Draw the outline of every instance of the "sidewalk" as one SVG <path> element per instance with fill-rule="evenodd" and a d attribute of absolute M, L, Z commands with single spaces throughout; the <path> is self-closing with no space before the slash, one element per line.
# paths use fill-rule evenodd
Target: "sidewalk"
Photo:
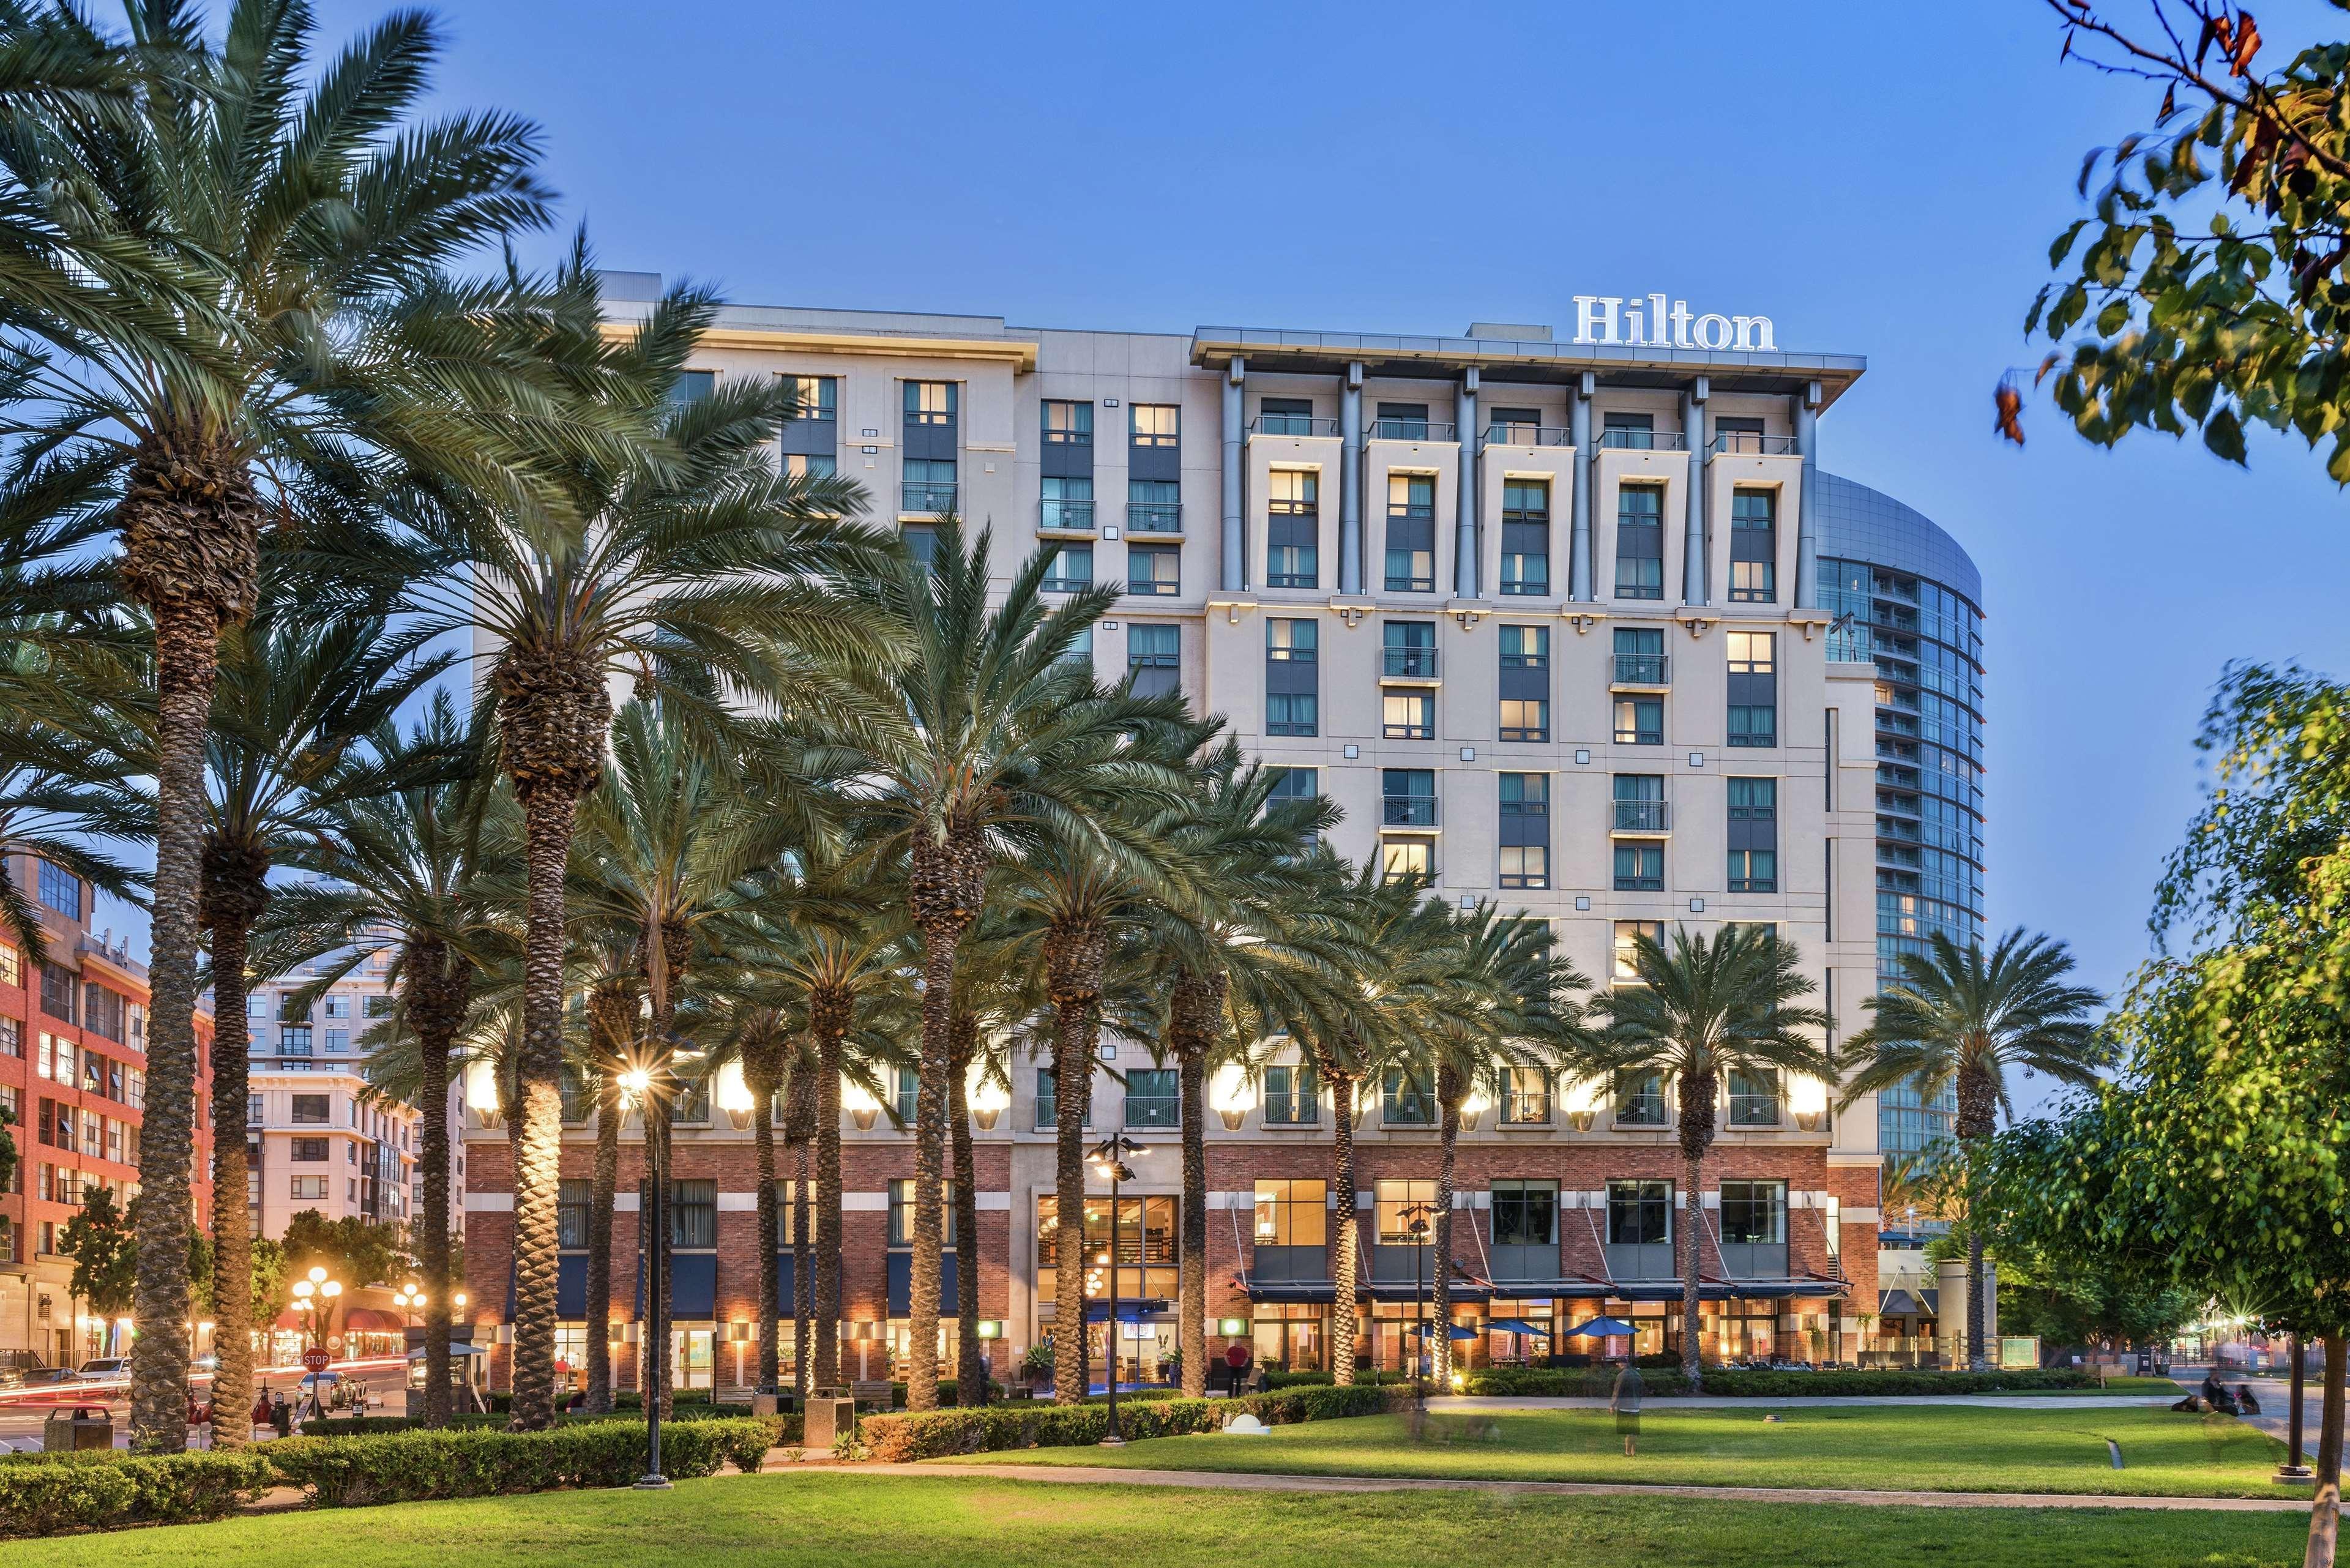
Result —
<path fill-rule="evenodd" d="M 1648 1397 L 1644 1408 L 1659 1411 L 1679 1408 L 1744 1408 L 1871 1407 L 1889 1406 L 1944 1407 L 1954 1406 L 2018 1409 L 2114 1408 L 2168 1405 L 2172 1400 L 2150 1395 L 1956 1395 L 1757 1397 L 1696 1395 Z M 1605 1397 L 1513 1397 L 1438 1396 L 1427 1400 L 1431 1411 L 1492 1413 L 1550 1409 L 1609 1409 L 1611 1402 Z"/>

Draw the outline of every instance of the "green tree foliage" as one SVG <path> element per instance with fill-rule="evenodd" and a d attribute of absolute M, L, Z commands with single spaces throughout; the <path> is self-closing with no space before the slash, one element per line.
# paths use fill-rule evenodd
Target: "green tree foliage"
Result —
<path fill-rule="evenodd" d="M 136 1256 L 131 1217 L 109 1187 L 98 1186 L 87 1190 L 81 1210 L 68 1221 L 59 1238 L 59 1248 L 75 1260 L 69 1285 L 72 1293 L 87 1301 L 98 1314 L 112 1319 L 129 1311 L 136 1288 Z"/>
<path fill-rule="evenodd" d="M 372 1222 L 357 1216 L 330 1220 L 316 1210 L 303 1210 L 290 1216 L 282 1243 L 287 1276 L 298 1278 L 311 1267 L 322 1265 L 349 1290 L 369 1284 L 400 1284 L 416 1267 L 406 1250 L 403 1228 L 394 1223 Z"/>
<path fill-rule="evenodd" d="M 2044 334 L 2055 348 L 2042 367 L 2056 403 L 2085 437 L 2110 447 L 2135 428 L 2200 435 L 2210 451 L 2241 464 L 2248 423 L 2295 432 L 2313 448 L 2330 441 L 2326 470 L 2339 483 L 2350 483 L 2350 371 L 2343 345 L 2350 302 L 2350 42 L 2312 42 L 2275 67 L 2249 11 L 2208 0 L 2154 0 L 2151 22 L 2114 23 L 2085 0 L 2047 0 L 2059 19 L 2067 56 L 2098 70 L 2143 79 L 2161 97 L 2149 126 L 2085 157 L 2079 182 L 2094 211 L 2059 234 L 2049 252 L 2055 280 L 2044 286 L 2026 318 L 2026 334 Z M 2012 388 L 2002 387 L 2002 429 L 2020 442 Z"/>

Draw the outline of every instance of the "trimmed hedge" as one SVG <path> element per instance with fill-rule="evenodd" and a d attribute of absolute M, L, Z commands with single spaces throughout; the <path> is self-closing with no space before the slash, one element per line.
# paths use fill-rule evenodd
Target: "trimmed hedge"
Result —
<path fill-rule="evenodd" d="M 1492 1367 L 1467 1370 L 1463 1376 L 1463 1393 L 1486 1397 L 1608 1397 L 1621 1368 L 1609 1366 L 1580 1369 L 1562 1368 Z M 1643 1367 L 1640 1373 L 1644 1396 L 1663 1397 L 1689 1392 L 1685 1376 L 1679 1367 Z"/>
<path fill-rule="evenodd" d="M 1274 1390 L 1302 1386 L 1327 1386 L 1335 1385 L 1334 1375 L 1327 1371 L 1289 1371 L 1264 1373 L 1268 1387 Z M 1374 1386 L 1409 1384 L 1409 1377 L 1401 1372 L 1357 1370 L 1356 1386 Z M 1210 1380 L 1211 1387 L 1216 1383 L 1216 1377 L 1212 1372 Z"/>
<path fill-rule="evenodd" d="M 629 1485 L 643 1473 L 647 1434 L 639 1421 L 599 1420 L 569 1423 L 544 1432 L 518 1433 L 476 1429 L 411 1431 L 385 1436 L 292 1438 L 268 1444 L 268 1459 L 286 1482 L 302 1488 L 321 1506 L 338 1507 Z M 708 1476 L 727 1461 L 744 1473 L 754 1473 L 776 1438 L 768 1421 L 714 1417 L 664 1424 L 662 1446 L 663 1472 L 677 1480 Z"/>
<path fill-rule="evenodd" d="M 2085 1388 L 2097 1386 L 2093 1373 L 2067 1368 L 1978 1372 L 1878 1370 L 1800 1372 L 1791 1371 L 1707 1369 L 1701 1376 L 1701 1390 L 1708 1395 L 1752 1397 L 1841 1397 L 1956 1395 Z"/>
<path fill-rule="evenodd" d="M 255 1500 L 276 1481 L 276 1472 L 265 1455 L 251 1449 L 201 1451 L 162 1456 L 92 1453 L 14 1455 L 0 1460 L 0 1536 L 36 1536 L 136 1524 L 183 1523 L 217 1519 Z"/>
<path fill-rule="evenodd" d="M 1106 1403 L 1023 1405 L 1017 1402 L 979 1409 L 868 1416 L 859 1425 L 859 1434 L 873 1459 L 894 1462 L 1030 1447 L 1085 1446 L 1099 1441 L 1108 1429 Z M 1235 1398 L 1167 1398 L 1131 1404 L 1120 1397 L 1121 1435 L 1136 1438 L 1217 1431 L 1235 1414 L 1253 1413 L 1270 1426 L 1375 1414 L 1403 1408 L 1411 1400 L 1409 1388 L 1309 1386 Z"/>

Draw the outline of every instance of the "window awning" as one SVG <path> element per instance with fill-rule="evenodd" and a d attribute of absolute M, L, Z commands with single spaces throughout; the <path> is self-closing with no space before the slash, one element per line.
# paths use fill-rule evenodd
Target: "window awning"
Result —
<path fill-rule="evenodd" d="M 910 1316 L 910 1267 L 914 1257 L 910 1251 L 890 1251 L 887 1257 L 888 1313 L 892 1319 Z M 956 1314 L 959 1290 L 958 1252 L 942 1247 L 940 1258 L 940 1310 L 942 1316 L 952 1316 Z"/>
<path fill-rule="evenodd" d="M 1846 1283 L 1837 1281 L 1752 1280 L 1731 1282 L 1707 1282 L 1700 1285 L 1700 1300 L 1820 1298 L 1841 1297 L 1849 1293 Z M 1605 1293 L 1611 1299 L 1631 1302 L 1680 1301 L 1684 1295 L 1679 1282 L 1667 1281 L 1617 1284 Z"/>
<path fill-rule="evenodd" d="M 1936 1296 L 1936 1292 L 1915 1292 L 1901 1288 L 1889 1288 L 1880 1292 L 1879 1314 L 1885 1316 L 1936 1315 L 1936 1306 L 1929 1298 Z"/>
<path fill-rule="evenodd" d="M 347 1331 L 374 1334 L 402 1334 L 407 1324 L 400 1314 L 387 1310 L 356 1304 L 346 1311 L 341 1326 Z"/>

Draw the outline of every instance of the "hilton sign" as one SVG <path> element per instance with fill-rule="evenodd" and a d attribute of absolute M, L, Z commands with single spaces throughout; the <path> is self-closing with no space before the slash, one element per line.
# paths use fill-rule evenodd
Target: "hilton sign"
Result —
<path fill-rule="evenodd" d="M 1742 351 L 1776 351 L 1773 322 L 1768 317 L 1692 314 L 1686 302 L 1658 293 L 1640 296 L 1575 296 L 1575 327 L 1573 343 Z"/>

